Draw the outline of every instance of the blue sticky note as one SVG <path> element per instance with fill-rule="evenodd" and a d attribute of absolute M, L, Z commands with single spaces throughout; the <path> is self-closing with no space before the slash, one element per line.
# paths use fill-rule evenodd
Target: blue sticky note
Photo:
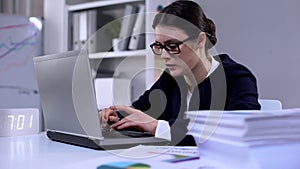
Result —
<path fill-rule="evenodd" d="M 150 169 L 150 165 L 145 164 L 141 163 L 133 162 L 111 162 L 113 163 L 109 163 L 98 166 L 97 169 Z"/>

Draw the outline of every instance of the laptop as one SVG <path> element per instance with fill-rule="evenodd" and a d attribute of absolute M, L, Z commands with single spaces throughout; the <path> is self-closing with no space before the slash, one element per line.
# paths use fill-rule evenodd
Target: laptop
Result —
<path fill-rule="evenodd" d="M 139 136 L 134 137 L 115 133 L 120 133 L 115 131 L 104 132 L 101 128 L 97 106 L 93 80 L 91 73 L 91 68 L 87 52 L 83 50 L 81 51 L 73 51 L 36 57 L 33 60 L 37 78 L 41 101 L 42 108 L 45 121 L 45 126 L 47 135 L 51 140 L 100 150 L 109 149 L 119 149 L 126 148 L 142 144 L 143 145 L 167 145 L 168 141 L 164 139 L 158 138 L 148 134 L 135 131 L 131 131 Z M 116 132 L 111 135 L 105 133 Z"/>

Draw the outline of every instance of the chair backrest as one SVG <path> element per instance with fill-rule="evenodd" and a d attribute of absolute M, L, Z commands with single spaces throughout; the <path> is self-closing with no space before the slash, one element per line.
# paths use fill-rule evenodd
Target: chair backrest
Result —
<path fill-rule="evenodd" d="M 261 110 L 280 110 L 282 109 L 282 105 L 281 101 L 272 99 L 260 99 L 258 100 L 261 106 Z"/>

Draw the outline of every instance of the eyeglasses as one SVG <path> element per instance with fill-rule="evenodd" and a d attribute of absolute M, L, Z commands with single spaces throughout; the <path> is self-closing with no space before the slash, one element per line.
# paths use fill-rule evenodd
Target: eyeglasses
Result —
<path fill-rule="evenodd" d="M 158 42 L 155 42 L 152 44 L 150 46 L 152 50 L 155 55 L 162 55 L 163 48 L 164 49 L 170 54 L 179 54 L 181 51 L 179 46 L 185 42 L 191 39 L 189 36 L 188 38 L 182 41 L 174 43 L 170 42 L 171 43 L 167 43 L 164 45 Z"/>

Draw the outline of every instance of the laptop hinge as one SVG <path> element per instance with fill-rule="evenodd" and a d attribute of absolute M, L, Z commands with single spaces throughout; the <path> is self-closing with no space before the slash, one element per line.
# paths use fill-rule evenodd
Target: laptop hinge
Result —
<path fill-rule="evenodd" d="M 97 140 L 104 140 L 104 137 L 100 136 L 102 137 L 97 137 L 84 135 L 80 134 L 74 133 L 63 131 L 55 130 L 47 129 L 47 131 L 50 131 L 56 133 L 61 133 L 75 136 L 84 137 L 94 141 Z"/>

